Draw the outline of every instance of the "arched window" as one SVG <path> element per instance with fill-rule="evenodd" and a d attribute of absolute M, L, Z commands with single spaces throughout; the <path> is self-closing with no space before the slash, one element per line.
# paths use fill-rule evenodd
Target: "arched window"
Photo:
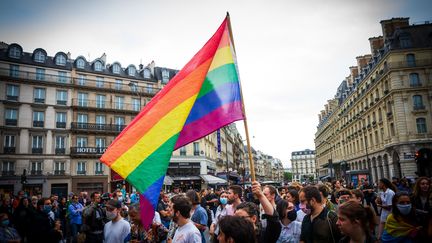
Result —
<path fill-rule="evenodd" d="M 66 64 L 66 57 L 64 55 L 60 54 L 58 54 L 55 59 L 56 65 L 58 65 L 65 66 Z"/>
<path fill-rule="evenodd" d="M 419 133 L 427 133 L 426 120 L 425 118 L 418 118 L 416 119 L 417 131 Z"/>
<path fill-rule="evenodd" d="M 9 50 L 9 57 L 18 59 L 19 58 L 21 57 L 21 49 L 17 46 L 12 46 Z"/>
<path fill-rule="evenodd" d="M 102 71 L 102 63 L 100 61 L 96 61 L 94 64 L 94 70 L 97 71 Z"/>
<path fill-rule="evenodd" d="M 36 52 L 34 56 L 34 61 L 37 62 L 44 63 L 45 61 L 45 54 L 41 51 L 36 51 Z"/>
<path fill-rule="evenodd" d="M 420 95 L 414 95 L 413 98 L 413 102 L 414 110 L 424 109 L 423 101 L 422 100 L 422 96 Z"/>
<path fill-rule="evenodd" d="M 80 58 L 78 59 L 77 59 L 76 63 L 76 67 L 82 69 L 84 69 L 85 65 L 85 61 L 81 58 Z"/>
<path fill-rule="evenodd" d="M 128 68 L 128 75 L 131 76 L 135 76 L 136 70 L 134 66 L 130 65 Z"/>
<path fill-rule="evenodd" d="M 150 70 L 146 68 L 146 70 L 145 68 L 143 72 L 144 78 L 150 78 Z"/>
<path fill-rule="evenodd" d="M 415 55 L 413 54 L 408 54 L 406 55 L 407 65 L 410 67 L 415 67 L 416 65 L 415 59 Z"/>
<path fill-rule="evenodd" d="M 116 63 L 114 64 L 113 65 L 113 69 L 112 69 L 114 74 L 120 74 L 120 65 Z"/>
<path fill-rule="evenodd" d="M 412 87 L 416 87 L 421 85 L 418 73 L 410 73 L 409 76 L 410 86 Z"/>

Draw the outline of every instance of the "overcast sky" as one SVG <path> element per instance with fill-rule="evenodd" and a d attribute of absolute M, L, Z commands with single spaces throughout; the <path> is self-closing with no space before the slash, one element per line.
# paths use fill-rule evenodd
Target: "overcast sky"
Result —
<path fill-rule="evenodd" d="M 0 5 L 0 41 L 20 44 L 27 53 L 37 48 L 44 48 L 51 57 L 58 51 L 70 52 L 73 59 L 82 54 L 90 61 L 106 53 L 108 64 L 118 60 L 124 68 L 131 64 L 138 66 L 141 61 L 145 65 L 154 60 L 157 66 L 181 69 L 214 33 L 229 11 L 231 18 L 240 74 L 252 144 L 255 148 L 280 159 L 287 165 L 291 156 L 291 152 L 306 149 L 314 149 L 314 136 L 318 122 L 318 114 L 328 99 L 332 99 L 339 84 L 349 73 L 348 67 L 356 64 L 355 57 L 370 52 L 368 38 L 381 35 L 380 21 L 394 17 L 410 17 L 410 23 L 432 20 L 432 1 L 372 0 L 354 1 L 350 0 L 326 1 L 251 0 L 247 1 L 229 0 L 151 0 L 122 1 L 114 0 L 97 1 L 25 0 L 1 0 Z M 240 132 L 244 134 L 243 122 L 236 122 Z"/>

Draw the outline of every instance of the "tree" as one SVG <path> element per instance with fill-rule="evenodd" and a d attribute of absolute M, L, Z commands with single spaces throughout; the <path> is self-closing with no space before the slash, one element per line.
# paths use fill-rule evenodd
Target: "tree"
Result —
<path fill-rule="evenodd" d="M 292 181 L 292 172 L 284 172 L 284 181 Z"/>

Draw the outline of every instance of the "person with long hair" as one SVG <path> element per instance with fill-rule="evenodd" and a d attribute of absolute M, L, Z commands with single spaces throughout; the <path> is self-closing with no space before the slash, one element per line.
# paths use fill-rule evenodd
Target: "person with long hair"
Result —
<path fill-rule="evenodd" d="M 285 200 L 279 200 L 277 204 L 277 211 L 279 216 L 281 227 L 281 232 L 277 243 L 287 243 L 285 242 L 294 243 L 298 243 L 300 239 L 301 229 L 301 223 L 298 221 L 296 221 L 297 215 L 294 204 Z"/>
<path fill-rule="evenodd" d="M 300 206 L 299 195 L 298 191 L 294 189 L 291 189 L 286 192 L 285 199 L 289 202 L 293 203 L 295 207 L 296 211 L 300 210 Z"/>
<path fill-rule="evenodd" d="M 226 206 L 228 202 L 228 200 L 226 192 L 222 192 L 219 197 L 219 201 L 220 203 L 216 210 L 216 213 L 214 218 L 210 227 L 209 234 L 212 236 L 213 242 L 217 242 L 217 238 L 219 233 L 219 222 L 223 217 L 227 215 Z"/>
<path fill-rule="evenodd" d="M 365 207 L 361 204 L 355 201 L 348 201 L 341 205 L 338 209 L 338 216 L 337 225 L 344 236 L 338 243 L 372 243 L 376 241 L 372 233 L 371 229 L 376 226 L 375 215 L 371 208 L 367 206 Z"/>
<path fill-rule="evenodd" d="M 388 217 L 382 234 L 381 241 L 384 242 L 426 242 L 419 239 L 424 235 L 423 232 L 424 228 L 419 223 L 416 218 L 415 209 L 412 205 L 411 200 L 408 193 L 404 191 L 400 191 L 393 196 L 392 213 Z M 426 241 L 426 238 L 422 239 Z"/>
<path fill-rule="evenodd" d="M 430 178 L 425 177 L 421 177 L 417 179 L 417 180 L 413 189 L 413 194 L 411 199 L 412 203 L 416 210 L 417 217 L 420 221 L 421 225 L 424 225 L 428 230 L 429 236 L 430 234 L 432 238 L 432 182 Z"/>
<path fill-rule="evenodd" d="M 336 202 L 337 194 L 339 191 L 339 190 L 343 189 L 343 187 L 342 180 L 336 180 L 332 182 L 332 187 L 331 202 L 335 205 L 337 205 L 337 200 Z"/>
<path fill-rule="evenodd" d="M 383 178 L 378 181 L 379 182 L 378 186 L 380 190 L 382 190 L 376 200 L 377 206 L 382 208 L 381 209 L 380 222 L 378 230 L 378 238 L 380 238 L 387 220 L 388 215 L 391 213 L 392 209 L 392 200 L 394 196 L 396 191 L 396 187 L 388 179 L 384 178 Z"/>

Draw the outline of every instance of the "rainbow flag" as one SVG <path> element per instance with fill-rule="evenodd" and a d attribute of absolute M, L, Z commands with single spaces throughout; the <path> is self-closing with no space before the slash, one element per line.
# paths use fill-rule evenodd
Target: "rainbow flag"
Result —
<path fill-rule="evenodd" d="M 214 35 L 204 46 L 168 84 L 149 102 L 129 125 L 116 138 L 103 155 L 100 160 L 124 178 L 140 192 L 141 218 L 145 227 L 150 226 L 157 206 L 158 198 L 172 153 L 176 149 L 211 133 L 219 128 L 238 120 L 244 119 L 239 80 L 228 15 Z"/>

